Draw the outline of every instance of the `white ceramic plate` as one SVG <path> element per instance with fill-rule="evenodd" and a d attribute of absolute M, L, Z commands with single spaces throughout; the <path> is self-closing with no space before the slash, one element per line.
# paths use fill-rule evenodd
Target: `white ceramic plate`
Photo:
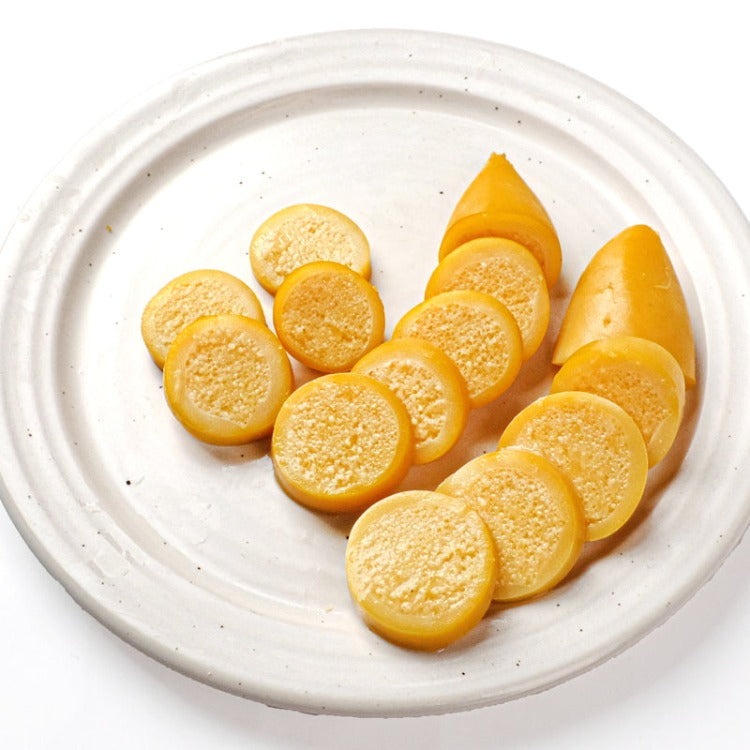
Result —
<path fill-rule="evenodd" d="M 1 499 L 33 551 L 78 602 L 117 634 L 170 667 L 222 689 L 276 706 L 353 715 L 410 715 L 454 711 L 509 700 L 570 678 L 619 652 L 665 620 L 711 576 L 749 525 L 747 356 L 735 339 L 750 317 L 749 228 L 739 209 L 705 165 L 665 128 L 625 99 L 580 74 L 529 54 L 480 41 L 421 33 L 367 31 L 289 40 L 225 56 L 165 82 L 103 123 L 60 163 L 27 204 L 0 254 Z M 210 448 L 185 435 L 164 404 L 159 373 L 148 357 L 139 333 L 140 314 L 147 299 L 172 276 L 195 267 L 220 267 L 251 281 L 246 247 L 253 230 L 271 211 L 295 202 L 329 203 L 356 219 L 371 240 L 375 281 L 385 302 L 389 327 L 422 296 L 448 216 L 460 194 L 493 150 L 505 152 L 547 206 L 561 237 L 565 260 L 547 341 L 501 401 L 475 412 L 465 439 L 445 460 L 411 473 L 404 485 L 430 487 L 468 458 L 493 446 L 509 417 L 549 385 L 551 345 L 570 289 L 593 252 L 629 223 L 648 222 L 661 233 L 687 295 L 697 340 L 699 372 L 678 446 L 652 474 L 643 504 L 629 526 L 611 541 L 590 545 L 570 579 L 538 602 L 492 611 L 469 637 L 436 655 L 400 650 L 369 633 L 350 604 L 342 564 L 349 520 L 310 513 L 283 495 L 273 478 L 265 442 L 237 449 Z"/>

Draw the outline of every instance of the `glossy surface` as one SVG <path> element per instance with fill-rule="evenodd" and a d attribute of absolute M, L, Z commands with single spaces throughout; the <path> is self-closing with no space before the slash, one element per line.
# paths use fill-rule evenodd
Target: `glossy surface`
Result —
<path fill-rule="evenodd" d="M 300 362 L 316 371 L 330 373 L 348 371 L 366 353 L 382 342 L 385 328 L 385 312 L 378 291 L 361 274 L 338 262 L 314 261 L 299 267 L 288 274 L 277 291 L 273 303 L 273 321 L 276 333 L 288 352 Z"/>
<path fill-rule="evenodd" d="M 669 350 L 681 365 L 688 386 L 695 385 L 695 346 L 691 321 L 684 293 L 672 263 L 661 239 L 655 230 L 647 225 L 639 224 L 624 229 L 611 239 L 594 255 L 579 278 L 563 319 L 553 355 L 553 363 L 561 364 L 584 344 L 609 336 L 622 335 L 641 337 L 654 341 Z"/>
<path fill-rule="evenodd" d="M 632 417 L 640 429 L 646 443 L 650 468 L 663 459 L 676 439 L 682 420 L 685 404 L 685 380 L 679 364 L 667 350 L 654 342 L 637 337 L 615 336 L 589 343 L 574 353 L 555 375 L 550 388 L 551 392 L 574 390 L 596 393 L 617 403 Z"/>
<path fill-rule="evenodd" d="M 415 445 L 414 460 L 417 464 L 429 463 L 445 455 L 457 442 L 465 429 L 471 408 L 465 381 L 455 364 L 437 347 L 423 340 L 408 337 L 392 339 L 375 348 L 355 364 L 352 371 L 369 375 L 381 381 L 392 390 L 404 403 L 410 416 Z"/>
<path fill-rule="evenodd" d="M 439 347 L 455 364 L 466 382 L 470 403 L 474 408 L 488 404 L 497 398 L 513 384 L 522 364 L 522 338 L 517 323 L 506 307 L 495 298 L 485 293 L 472 290 L 452 290 L 435 295 L 414 306 L 397 322 L 392 337 L 414 337 L 421 338 Z"/>
<path fill-rule="evenodd" d="M 493 153 L 459 199 L 450 218 L 440 246 L 439 257 L 443 258 L 457 247 L 473 239 L 489 236 L 504 237 L 518 242 L 528 248 L 540 263 L 549 287 L 553 287 L 559 276 L 562 260 L 562 252 L 556 230 L 543 204 L 506 155 Z"/>
<path fill-rule="evenodd" d="M 515 446 L 539 453 L 552 462 L 574 487 L 581 502 L 586 523 L 586 540 L 596 541 L 610 536 L 620 530 L 632 516 L 642 499 L 647 480 L 648 464 L 646 445 L 636 423 L 620 406 L 598 395 L 579 391 L 564 391 L 541 397 L 522 409 L 511 421 L 500 436 L 499 448 Z"/>
<path fill-rule="evenodd" d="M 351 594 L 366 621 L 372 629 L 398 645 L 418 650 L 432 651 L 444 648 L 466 635 L 479 624 L 490 605 L 497 573 L 497 558 L 494 542 L 488 527 L 474 508 L 462 500 L 436 492 L 412 490 L 394 494 L 373 505 L 358 518 L 351 530 L 346 551 L 346 575 Z"/>
<path fill-rule="evenodd" d="M 199 269 L 188 271 L 167 282 L 149 301 L 144 309 L 141 321 L 141 331 L 145 344 L 158 367 L 163 368 L 168 349 L 178 332 L 192 321 L 204 315 L 230 314 L 242 314 L 265 323 L 264 311 L 256 293 L 236 276 L 216 269 Z"/>
<path fill-rule="evenodd" d="M 552 463 L 539 454 L 517 448 L 505 448 L 476 457 L 441 482 L 437 490 L 462 499 L 473 506 L 490 528 L 498 554 L 498 574 L 492 598 L 504 602 L 523 600 L 544 593 L 559 583 L 572 569 L 579 557 L 586 538 L 586 524 L 580 500 L 570 483 Z"/>
<path fill-rule="evenodd" d="M 438 265 L 429 278 L 425 291 L 425 298 L 456 289 L 471 289 L 489 294 L 506 306 L 516 321 L 522 336 L 523 360 L 529 359 L 538 349 L 546 335 L 550 316 L 550 300 L 547 285 L 541 268 L 531 252 L 517 242 L 503 238 L 483 237 L 465 243 L 448 254 Z"/>
<path fill-rule="evenodd" d="M 240 445 L 265 437 L 270 433 L 279 410 L 294 388 L 292 368 L 287 354 L 274 334 L 265 324 L 241 315 L 202 316 L 181 330 L 168 350 L 163 373 L 164 396 L 169 407 L 185 429 L 198 439 L 214 445 Z"/>
<path fill-rule="evenodd" d="M 271 456 L 278 482 L 290 496 L 304 505 L 328 513 L 356 513 L 393 491 L 406 475 L 413 457 L 413 440 L 409 415 L 401 400 L 388 388 L 375 378 L 358 373 L 338 373 L 318 377 L 299 387 L 283 404 L 276 419 L 271 444 Z"/>

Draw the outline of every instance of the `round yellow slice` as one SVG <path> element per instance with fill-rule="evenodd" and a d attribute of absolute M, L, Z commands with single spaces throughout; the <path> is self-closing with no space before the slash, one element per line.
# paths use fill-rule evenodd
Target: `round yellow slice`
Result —
<path fill-rule="evenodd" d="M 293 376 L 288 356 L 272 331 L 258 321 L 239 315 L 204 316 L 185 327 L 177 336 L 168 351 L 163 372 L 164 391 L 167 402 L 175 416 L 190 433 L 204 442 L 220 445 L 233 445 L 245 443 L 270 434 L 279 408 L 293 389 Z"/>
<path fill-rule="evenodd" d="M 642 338 L 626 336 L 614 336 L 585 345 L 569 358 L 555 376 L 551 385 L 551 392 L 568 391 L 584 391 L 598 394 L 618 404 L 633 418 L 641 431 L 647 446 L 649 466 L 653 466 L 663 459 L 674 442 L 682 420 L 685 401 L 685 379 L 681 368 L 675 357 L 659 344 Z"/>
<path fill-rule="evenodd" d="M 265 323 L 262 306 L 253 290 L 238 278 L 224 271 L 213 269 L 198 269 L 183 274 L 171 280 L 150 299 L 143 311 L 141 322 L 141 331 L 144 342 L 155 363 L 162 369 L 168 349 L 177 334 L 188 324 L 202 316 L 224 314 L 241 314 Z"/>
<path fill-rule="evenodd" d="M 440 348 L 456 365 L 466 381 L 471 405 L 477 407 L 488 403 L 504 392 L 515 380 L 522 362 L 522 339 L 517 323 L 506 307 L 488 294 L 472 290 L 454 290 L 433 296 L 409 310 L 395 326 L 392 338 L 413 337 L 424 339 Z"/>
<path fill-rule="evenodd" d="M 566 391 L 541 397 L 517 414 L 504 431 L 499 442 L 499 447 L 518 446 L 545 456 L 571 481 L 582 503 L 587 525 L 587 540 L 594 541 L 613 534 L 631 517 L 642 497 L 648 473 L 648 462 L 646 446 L 640 431 L 634 420 L 618 405 L 600 396 L 586 392 Z"/>
<path fill-rule="evenodd" d="M 347 512 L 358 511 L 394 490 L 406 474 L 412 462 L 413 444 L 409 415 L 403 403 L 391 390 L 374 378 L 358 373 L 339 373 L 321 376 L 299 387 L 286 401 L 279 412 L 272 437 L 271 454 L 278 482 L 290 496 L 304 505 L 327 512 Z"/>
<path fill-rule="evenodd" d="M 288 352 L 299 361 L 317 371 L 329 373 L 347 371 L 366 353 L 382 342 L 385 324 L 384 306 L 375 287 L 359 274 L 340 263 L 328 261 L 318 261 L 301 266 L 290 273 L 279 288 L 274 300 L 273 319 L 277 335 Z"/>
<path fill-rule="evenodd" d="M 586 537 L 586 524 L 580 501 L 570 483 L 554 465 L 542 456 L 523 449 L 507 448 L 472 459 L 437 486 L 437 490 L 462 499 L 474 507 L 491 530 L 498 554 L 498 572 L 493 598 L 499 601 L 515 601 L 538 595 L 552 588 L 566 576 L 578 559 Z"/>
<path fill-rule="evenodd" d="M 452 360 L 433 344 L 416 338 L 399 338 L 382 343 L 357 362 L 352 371 L 370 375 L 386 385 L 404 402 L 410 417 L 415 443 L 414 462 L 418 464 L 428 463 L 442 456 L 450 450 L 460 437 L 466 425 L 470 408 L 467 389 L 463 377 Z"/>
<path fill-rule="evenodd" d="M 278 211 L 264 221 L 256 231 L 250 243 L 249 254 L 251 267 L 258 282 L 271 294 L 275 294 L 282 282 L 291 271 L 307 263 L 320 260 L 334 261 L 347 266 L 369 279 L 371 271 L 369 242 L 359 226 L 346 215 L 330 207 L 316 204 L 296 204 Z"/>
<path fill-rule="evenodd" d="M 536 352 L 546 333 L 550 316 L 550 299 L 546 281 L 540 265 L 530 251 L 522 245 L 510 239 L 494 237 L 485 237 L 472 240 L 460 246 L 444 257 L 432 273 L 426 288 L 425 297 L 456 289 L 471 289 L 489 294 L 504 304 L 515 318 L 521 333 L 523 345 L 523 360 L 528 359 Z"/>
<path fill-rule="evenodd" d="M 423 650 L 436 650 L 447 646 L 467 633 L 480 622 L 490 605 L 496 577 L 496 556 L 491 534 L 478 513 L 463 501 L 437 492 L 415 490 L 398 493 L 378 502 L 363 513 L 351 529 L 346 551 L 346 575 L 352 597 L 370 628 L 383 637 L 401 646 Z"/>

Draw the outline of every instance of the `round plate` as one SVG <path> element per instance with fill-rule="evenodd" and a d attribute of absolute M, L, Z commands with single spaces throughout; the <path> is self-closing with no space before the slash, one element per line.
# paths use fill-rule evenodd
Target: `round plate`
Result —
<path fill-rule="evenodd" d="M 480 41 L 425 33 L 366 30 L 287 40 L 220 58 L 165 82 L 100 125 L 50 175 L 27 204 L 0 254 L 1 477 L 3 502 L 32 550 L 78 602 L 118 635 L 167 665 L 213 686 L 269 704 L 312 712 L 391 716 L 447 712 L 496 703 L 549 687 L 613 656 L 662 622 L 710 577 L 741 537 L 750 518 L 747 471 L 748 355 L 733 339 L 750 318 L 747 221 L 713 175 L 685 145 L 638 107 L 588 78 L 537 56 Z M 548 338 L 509 391 L 496 403 L 475 411 L 462 443 L 440 462 L 413 470 L 403 486 L 431 487 L 469 458 L 493 447 L 510 416 L 549 386 L 551 347 L 568 297 L 584 265 L 603 243 L 631 223 L 649 223 L 661 234 L 685 290 L 696 336 L 699 370 L 678 445 L 651 474 L 643 504 L 627 527 L 611 540 L 588 546 L 573 574 L 549 595 L 521 606 L 494 609 L 468 637 L 437 654 L 416 653 L 397 648 L 369 632 L 350 603 L 342 561 L 351 518 L 327 517 L 304 509 L 285 496 L 274 481 L 266 441 L 231 450 L 202 445 L 184 432 L 164 404 L 160 376 L 140 339 L 140 314 L 149 297 L 169 279 L 195 267 L 218 267 L 238 275 L 256 287 L 270 319 L 271 300 L 252 279 L 246 250 L 253 231 L 270 213 L 290 203 L 313 202 L 332 205 L 357 221 L 371 241 L 374 279 L 386 307 L 389 331 L 403 312 L 420 301 L 452 206 L 492 151 L 504 152 L 545 204 L 561 236 L 564 260 Z"/>

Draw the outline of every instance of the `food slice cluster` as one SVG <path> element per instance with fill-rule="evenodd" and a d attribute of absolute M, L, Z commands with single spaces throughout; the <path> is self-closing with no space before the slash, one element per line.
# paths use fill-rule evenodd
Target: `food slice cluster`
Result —
<path fill-rule="evenodd" d="M 643 338 L 628 336 L 616 336 L 591 342 L 578 349 L 557 372 L 551 384 L 551 392 L 570 391 L 583 391 L 600 395 L 621 406 L 635 421 L 646 443 L 649 467 L 656 465 L 666 456 L 676 437 L 683 417 L 685 402 L 685 378 L 677 360 L 660 344 Z"/>
<path fill-rule="evenodd" d="M 466 243 L 454 250 L 439 263 L 428 280 L 425 292 L 426 298 L 457 289 L 466 289 L 489 294 L 505 306 L 513 317 L 520 331 L 522 343 L 522 359 L 527 360 L 537 351 L 546 333 L 550 314 L 550 303 L 547 283 L 539 263 L 527 248 L 515 241 L 503 238 L 481 237 Z"/>
<path fill-rule="evenodd" d="M 627 228 L 597 251 L 575 287 L 555 345 L 553 363 L 560 366 L 546 395 L 523 407 L 506 425 L 499 424 L 496 450 L 470 459 L 434 487 L 399 491 L 412 466 L 440 460 L 458 444 L 473 410 L 487 406 L 508 390 L 548 334 L 551 289 L 561 273 L 561 243 L 545 207 L 506 156 L 493 153 L 460 197 L 449 220 L 423 295 L 394 325 L 391 340 L 384 340 L 386 310 L 372 282 L 369 242 L 355 221 L 331 207 L 307 203 L 282 208 L 261 224 L 250 241 L 249 261 L 255 279 L 272 297 L 273 329 L 266 325 L 261 302 L 245 283 L 218 270 L 189 272 L 169 283 L 146 305 L 142 323 L 144 343 L 163 372 L 166 402 L 190 434 L 212 444 L 236 444 L 272 434 L 269 450 L 278 483 L 289 497 L 316 512 L 354 514 L 355 520 L 346 546 L 345 571 L 351 597 L 371 630 L 400 646 L 425 650 L 441 649 L 463 636 L 484 617 L 492 602 L 517 602 L 540 596 L 562 582 L 576 565 L 584 545 L 619 532 L 633 516 L 643 495 L 650 468 L 663 460 L 677 438 L 685 409 L 686 388 L 695 383 L 695 350 L 684 294 L 659 235 L 644 224 Z M 294 388 L 293 361 L 307 370 L 307 382 Z"/>
<path fill-rule="evenodd" d="M 559 468 L 574 486 L 582 505 L 589 541 L 600 539 L 617 531 L 630 517 L 639 503 L 646 483 L 648 464 L 645 442 L 634 420 L 614 402 L 594 394 L 576 391 L 566 391 L 542 397 L 520 411 L 506 427 L 499 442 L 500 447 L 519 446 L 543 455 Z"/>
<path fill-rule="evenodd" d="M 493 597 L 496 601 L 515 601 L 538 595 L 551 588 L 566 576 L 577 560 L 586 538 L 586 523 L 577 494 L 563 472 L 541 455 L 527 450 L 506 448 L 474 458 L 449 476 L 437 487 L 437 491 L 461 498 L 475 508 L 490 529 L 499 557 L 499 562 Z"/>
<path fill-rule="evenodd" d="M 457 204 L 450 218 L 440 246 L 439 255 L 441 260 L 466 242 L 480 237 L 501 237 L 514 240 L 529 250 L 540 264 L 549 287 L 554 286 L 559 278 L 562 262 L 561 244 L 556 230 L 543 204 L 504 154 L 492 153 L 483 168 L 466 189 Z"/>
<path fill-rule="evenodd" d="M 514 319 L 506 307 L 490 295 L 472 290 L 455 290 L 433 296 L 408 311 L 395 326 L 393 334 L 394 339 L 406 336 L 425 340 L 435 345 L 453 361 L 466 382 L 470 404 L 475 407 L 490 403 L 511 386 L 519 372 L 522 359 L 522 344 L 520 332 Z"/>
<path fill-rule="evenodd" d="M 236 276 L 217 269 L 199 269 L 184 273 L 170 281 L 151 298 L 145 307 L 141 320 L 141 333 L 145 344 L 155 363 L 163 369 L 167 353 L 176 336 L 187 325 L 202 316 L 233 313 L 265 322 L 262 305 L 254 291 Z"/>
<path fill-rule="evenodd" d="M 414 464 L 429 463 L 446 454 L 460 438 L 466 425 L 471 406 L 465 380 L 453 361 L 437 346 L 419 338 L 401 337 L 384 342 L 364 356 L 354 365 L 353 371 L 374 377 L 391 389 L 404 403 L 410 418 L 414 442 Z"/>

